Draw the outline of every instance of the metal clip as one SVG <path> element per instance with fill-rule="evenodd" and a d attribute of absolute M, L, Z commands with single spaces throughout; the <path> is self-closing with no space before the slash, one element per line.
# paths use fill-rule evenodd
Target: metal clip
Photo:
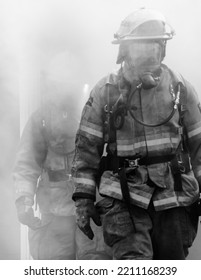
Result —
<path fill-rule="evenodd" d="M 107 113 L 112 113 L 112 110 L 109 111 L 108 109 L 108 105 L 107 103 L 104 107 L 104 111 Z"/>
<path fill-rule="evenodd" d="M 66 176 L 66 181 L 71 181 L 72 179 L 72 175 L 67 173 L 65 174 Z"/>
<path fill-rule="evenodd" d="M 177 156 L 177 160 L 180 172 L 183 173 L 185 173 L 186 169 L 184 165 L 184 164 L 181 154 L 178 154 Z"/>
<path fill-rule="evenodd" d="M 178 131 L 179 135 L 183 135 L 183 127 L 179 126 L 181 127 L 178 127 Z"/>
<path fill-rule="evenodd" d="M 179 102 L 180 104 L 180 99 L 181 87 L 179 83 L 178 85 L 178 89 L 176 97 L 174 101 L 174 109 L 176 110 L 178 107 Z"/>
<path fill-rule="evenodd" d="M 176 97 L 173 86 L 174 85 L 170 84 L 170 92 L 172 96 L 172 98 L 174 101 Z"/>
<path fill-rule="evenodd" d="M 131 168 L 137 168 L 139 165 L 139 158 L 137 159 L 133 159 L 129 160 L 131 159 L 126 159 L 126 160 L 128 163 L 128 167 Z"/>
<path fill-rule="evenodd" d="M 107 103 L 104 107 L 104 110 L 107 114 L 108 112 L 108 108 Z"/>
<path fill-rule="evenodd" d="M 141 81 L 136 87 L 137 89 L 141 89 L 142 85 Z"/>

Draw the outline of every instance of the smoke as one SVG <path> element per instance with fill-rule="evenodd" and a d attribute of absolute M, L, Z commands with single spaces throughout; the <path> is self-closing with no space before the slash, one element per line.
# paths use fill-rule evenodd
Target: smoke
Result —
<path fill-rule="evenodd" d="M 192 1 L 188 0 L 184 1 L 175 0 L 173 5 L 172 1 L 148 0 L 55 0 L 0 0 L 0 90 L 1 94 L 0 113 L 0 147 L 1 151 L 0 164 L 0 182 L 1 186 L 0 205 L 0 213 L 7 213 L 1 214 L 0 225 L 1 230 L 0 241 L 0 259 L 19 258 L 19 228 L 14 207 L 12 181 L 10 175 L 15 153 L 19 139 L 19 123 L 21 119 L 21 130 L 24 125 L 30 113 L 38 107 L 41 93 L 45 91 L 46 85 L 45 76 L 51 74 L 51 79 L 58 81 L 70 71 L 76 64 L 74 57 L 79 61 L 79 66 L 75 67 L 73 76 L 82 89 L 85 99 L 89 91 L 100 78 L 116 68 L 116 59 L 119 47 L 111 44 L 114 33 L 118 30 L 121 20 L 135 9 L 143 6 L 159 10 L 164 13 L 175 30 L 177 35 L 167 43 L 167 55 L 164 62 L 174 69 L 180 72 L 193 84 L 199 95 L 201 91 L 200 66 L 201 57 L 200 48 L 200 14 L 201 2 L 197 0 Z M 72 54 L 71 61 L 55 59 L 65 53 Z M 193 258 L 201 258 L 198 252 L 193 249 Z M 21 107 L 19 115 L 19 102 Z M 69 65 L 68 70 L 67 61 Z"/>
<path fill-rule="evenodd" d="M 16 146 L 19 136 L 19 119 L 18 96 L 18 66 L 16 52 L 17 54 L 16 36 L 15 38 L 17 32 L 12 32 L 16 28 L 13 28 L 15 22 L 14 17 L 8 16 L 8 8 L 1 0 L 0 5 L 0 94 L 1 101 L 0 104 L 0 166 L 0 214 L 1 212 L 0 223 L 1 232 L 0 235 L 0 245 L 1 249 L 0 254 L 0 259 L 15 259 L 19 258 L 19 242 L 15 241 L 19 238 L 18 223 L 17 225 L 16 215 L 13 202 L 13 194 L 11 174 L 12 167 L 16 150 Z M 15 44 L 15 48 L 13 48 L 13 44 Z"/>

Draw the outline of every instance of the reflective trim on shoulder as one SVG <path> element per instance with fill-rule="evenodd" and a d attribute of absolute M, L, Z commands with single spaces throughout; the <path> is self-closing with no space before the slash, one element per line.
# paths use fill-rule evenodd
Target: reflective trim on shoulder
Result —
<path fill-rule="evenodd" d="M 101 138 L 103 138 L 103 132 L 100 131 L 95 129 L 88 126 L 82 125 L 80 125 L 80 130 L 81 130 L 91 135 Z"/>

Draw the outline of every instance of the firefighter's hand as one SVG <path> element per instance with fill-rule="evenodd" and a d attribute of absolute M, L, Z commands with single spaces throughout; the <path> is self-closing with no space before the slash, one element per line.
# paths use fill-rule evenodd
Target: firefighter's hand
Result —
<path fill-rule="evenodd" d="M 34 212 L 32 207 L 33 203 L 33 199 L 28 197 L 23 196 L 23 197 L 18 198 L 15 203 L 16 205 L 17 213 L 19 222 L 25 225 L 26 225 L 33 230 L 35 230 L 41 227 L 41 220 L 38 218 L 34 216 Z"/>
<path fill-rule="evenodd" d="M 90 223 L 90 218 L 92 218 L 94 222 L 97 226 L 101 226 L 101 222 L 100 217 L 94 205 L 94 201 L 90 199 L 80 198 L 78 200 L 77 198 L 75 203 L 76 209 L 76 218 L 77 224 L 80 229 L 88 238 L 92 240 L 94 236 L 94 234 L 91 228 Z"/>

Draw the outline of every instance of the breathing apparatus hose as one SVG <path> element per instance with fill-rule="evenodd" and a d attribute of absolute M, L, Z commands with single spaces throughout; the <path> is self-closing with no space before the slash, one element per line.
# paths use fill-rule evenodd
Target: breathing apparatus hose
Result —
<path fill-rule="evenodd" d="M 140 124 L 144 126 L 151 127 L 157 127 L 163 125 L 169 121 L 174 115 L 178 107 L 178 106 L 180 99 L 180 90 L 181 88 L 179 83 L 178 88 L 177 94 L 174 100 L 173 101 L 173 107 L 171 112 L 169 116 L 162 121 L 158 123 L 154 124 L 149 124 L 142 121 L 136 118 L 136 117 L 133 112 L 132 107 L 130 106 L 132 99 L 134 95 L 138 89 L 141 90 L 141 83 L 140 85 L 136 87 L 135 91 L 132 93 L 128 99 L 128 103 L 127 101 L 128 106 L 127 107 L 130 114 L 135 121 Z"/>

